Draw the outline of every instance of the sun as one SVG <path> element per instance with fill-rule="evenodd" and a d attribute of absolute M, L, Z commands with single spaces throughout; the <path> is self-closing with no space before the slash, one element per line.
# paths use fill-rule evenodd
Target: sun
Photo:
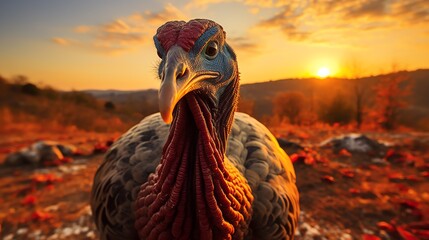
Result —
<path fill-rule="evenodd" d="M 327 67 L 323 67 L 319 68 L 317 72 L 317 76 L 321 78 L 325 78 L 329 76 L 330 76 L 331 72 Z"/>

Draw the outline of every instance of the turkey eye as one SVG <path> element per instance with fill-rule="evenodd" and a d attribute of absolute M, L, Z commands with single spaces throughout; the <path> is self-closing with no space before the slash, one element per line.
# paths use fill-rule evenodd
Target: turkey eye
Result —
<path fill-rule="evenodd" d="M 218 46 L 217 42 L 213 41 L 211 42 L 209 42 L 206 47 L 205 51 L 205 55 L 206 55 L 208 59 L 214 59 L 216 56 L 218 52 Z"/>

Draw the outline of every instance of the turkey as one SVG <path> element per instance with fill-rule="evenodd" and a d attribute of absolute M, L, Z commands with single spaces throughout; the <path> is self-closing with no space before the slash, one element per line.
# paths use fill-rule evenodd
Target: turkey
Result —
<path fill-rule="evenodd" d="M 92 213 L 101 239 L 293 239 L 299 215 L 299 195 L 295 184 L 296 178 L 293 166 L 289 158 L 266 127 L 248 115 L 236 112 L 239 93 L 239 76 L 236 55 L 226 41 L 226 35 L 221 26 L 211 20 L 195 19 L 188 22 L 180 21 L 170 21 L 158 28 L 154 41 L 160 60 L 158 74 L 160 79 L 159 102 L 160 112 L 147 117 L 127 132 L 111 146 L 95 175 L 91 198 Z"/>

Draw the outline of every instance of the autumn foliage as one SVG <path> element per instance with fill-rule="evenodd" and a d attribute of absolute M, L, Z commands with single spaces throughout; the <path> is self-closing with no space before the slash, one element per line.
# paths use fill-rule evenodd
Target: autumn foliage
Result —
<path fill-rule="evenodd" d="M 56 129 L 72 128 L 90 131 L 108 132 L 115 131 L 124 131 L 143 117 L 137 112 L 129 112 L 119 107 L 115 108 L 113 103 L 100 100 L 84 92 L 75 91 L 65 92 L 59 91 L 47 86 L 38 86 L 29 82 L 27 78 L 19 76 L 9 80 L 0 76 L 0 131 L 12 131 L 29 128 Z"/>
<path fill-rule="evenodd" d="M 408 79 L 405 74 L 396 74 L 381 79 L 378 83 L 375 88 L 376 97 L 374 111 L 376 118 L 378 122 L 383 128 L 388 129 L 392 129 L 396 126 L 400 112 L 401 110 L 407 106 L 407 102 L 406 98 L 410 93 L 410 85 L 406 85 Z"/>

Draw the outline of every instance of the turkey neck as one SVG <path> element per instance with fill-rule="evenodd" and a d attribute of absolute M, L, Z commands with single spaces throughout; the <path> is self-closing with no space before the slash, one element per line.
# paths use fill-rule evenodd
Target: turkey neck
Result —
<path fill-rule="evenodd" d="M 156 239 L 160 238 L 171 239 L 241 239 L 247 232 L 247 228 L 250 216 L 252 197 L 249 186 L 237 170 L 224 161 L 227 138 L 230 130 L 237 101 L 237 95 L 234 89 L 238 89 L 238 81 L 230 83 L 224 90 L 217 103 L 207 96 L 193 92 L 188 94 L 178 103 L 168 139 L 164 147 L 161 162 L 155 173 L 150 176 L 147 182 L 142 185 L 136 203 L 136 228 L 141 239 Z"/>

